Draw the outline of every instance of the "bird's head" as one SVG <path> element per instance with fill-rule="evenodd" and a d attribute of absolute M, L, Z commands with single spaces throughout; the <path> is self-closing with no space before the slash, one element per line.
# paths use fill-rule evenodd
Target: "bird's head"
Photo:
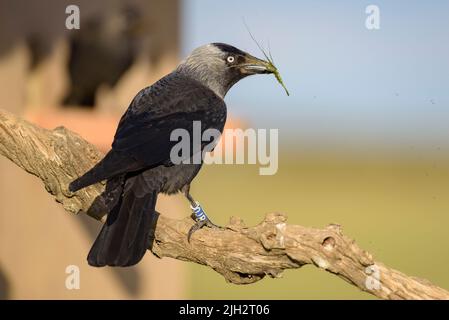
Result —
<path fill-rule="evenodd" d="M 199 81 L 211 89 L 220 96 L 224 97 L 229 89 L 240 80 L 250 75 L 261 74 L 274 73 L 275 69 L 269 62 L 257 58 L 230 45 L 219 43 L 212 43 L 200 47 L 196 49 L 184 60 L 180 64 L 177 70 L 182 73 Z"/>

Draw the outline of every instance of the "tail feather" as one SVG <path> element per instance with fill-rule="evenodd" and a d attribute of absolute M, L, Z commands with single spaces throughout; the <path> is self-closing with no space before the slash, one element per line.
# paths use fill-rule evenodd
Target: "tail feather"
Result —
<path fill-rule="evenodd" d="M 112 266 L 130 266 L 139 262 L 143 257 L 150 244 L 151 223 L 155 210 L 155 206 L 157 198 L 157 191 L 150 190 L 150 192 L 142 191 L 145 188 L 144 179 L 140 174 L 127 180 L 126 184 L 132 184 L 131 187 L 127 187 L 118 203 L 109 214 L 106 222 L 103 226 L 88 255 L 88 264 L 99 267 L 107 265 Z"/>

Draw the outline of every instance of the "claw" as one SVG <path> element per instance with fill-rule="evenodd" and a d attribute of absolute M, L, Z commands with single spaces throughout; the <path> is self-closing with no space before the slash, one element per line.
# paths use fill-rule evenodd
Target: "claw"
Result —
<path fill-rule="evenodd" d="M 199 203 L 195 202 L 196 203 L 191 205 L 192 213 L 192 215 L 196 222 L 190 229 L 188 233 L 188 241 L 190 244 L 191 235 L 192 237 L 193 233 L 205 226 L 212 228 L 221 228 L 210 221 L 206 214 Z"/>
<path fill-rule="evenodd" d="M 192 237 L 193 233 L 200 229 L 207 224 L 206 221 L 202 220 L 204 221 L 197 221 L 190 229 L 188 233 L 188 241 L 190 244 L 191 235 Z"/>

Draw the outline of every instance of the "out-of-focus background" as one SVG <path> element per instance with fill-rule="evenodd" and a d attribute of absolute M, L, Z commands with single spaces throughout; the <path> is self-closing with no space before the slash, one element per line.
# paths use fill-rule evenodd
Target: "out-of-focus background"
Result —
<path fill-rule="evenodd" d="M 228 127 L 279 128 L 279 170 L 274 176 L 260 176 L 257 165 L 206 165 L 193 184 L 193 193 L 203 204 L 215 223 L 225 225 L 232 215 L 241 216 L 249 226 L 260 222 L 266 212 L 279 211 L 288 214 L 290 223 L 321 227 L 331 223 L 343 224 L 344 231 L 381 261 L 408 274 L 425 278 L 442 287 L 449 288 L 449 236 L 446 231 L 449 220 L 449 39 L 448 1 L 396 1 L 264 1 L 136 0 L 118 1 L 0 0 L 0 107 L 49 129 L 63 125 L 79 133 L 104 151 L 108 150 L 119 118 L 137 92 L 171 71 L 184 56 L 197 46 L 211 42 L 226 42 L 257 55 L 261 54 L 246 30 L 243 20 L 263 46 L 269 47 L 291 94 L 288 98 L 272 76 L 247 78 L 234 87 L 226 98 L 230 116 Z M 24 172 L 2 157 L 0 161 L 0 299 L 37 298 L 150 298 L 263 298 L 267 299 L 334 298 L 367 299 L 371 298 L 338 278 L 311 266 L 285 273 L 282 279 L 265 279 L 253 285 L 241 286 L 227 284 L 222 277 L 205 267 L 169 259 L 159 260 L 148 253 L 139 266 L 126 269 L 88 267 L 85 257 L 100 227 L 99 223 L 81 215 L 69 215 L 46 192 L 38 179 Z M 164 214 L 180 218 L 190 214 L 188 205 L 182 197 L 160 197 L 157 208 Z M 80 7 L 81 21 L 80 30 L 66 30 L 66 8 L 70 3 Z M 66 290 L 66 268 L 69 264 L 80 267 L 80 290 Z M 366 29 L 366 6 L 376 4 L 380 10 L 380 30 Z"/>

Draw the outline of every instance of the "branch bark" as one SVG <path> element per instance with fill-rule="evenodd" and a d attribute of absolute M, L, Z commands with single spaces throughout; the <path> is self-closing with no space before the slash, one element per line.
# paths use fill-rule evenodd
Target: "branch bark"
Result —
<path fill-rule="evenodd" d="M 240 284 L 254 283 L 266 276 L 279 277 L 284 270 L 296 268 L 311 264 L 334 274 L 360 289 L 383 299 L 449 299 L 449 292 L 422 279 L 408 276 L 373 259 L 372 255 L 359 247 L 355 241 L 344 235 L 339 225 L 330 225 L 321 229 L 286 224 L 286 215 L 278 213 L 271 213 L 259 224 L 253 227 L 246 227 L 240 218 L 232 217 L 225 231 L 205 228 L 195 233 L 189 245 L 187 241 L 187 233 L 193 223 L 190 217 L 179 220 L 171 219 L 158 214 L 155 218 L 154 239 L 150 250 L 158 257 L 168 257 L 193 262 L 211 267 L 231 283 Z M 96 148 L 76 134 L 62 127 L 51 130 L 40 128 L 5 111 L 0 110 L 0 153 L 29 173 L 36 176 L 42 180 L 47 191 L 55 197 L 56 201 L 62 204 L 65 210 L 74 214 L 83 212 L 98 220 L 104 220 L 105 207 L 102 197 L 104 184 L 99 183 L 73 194 L 67 190 L 68 183 L 94 165 L 103 156 Z"/>

